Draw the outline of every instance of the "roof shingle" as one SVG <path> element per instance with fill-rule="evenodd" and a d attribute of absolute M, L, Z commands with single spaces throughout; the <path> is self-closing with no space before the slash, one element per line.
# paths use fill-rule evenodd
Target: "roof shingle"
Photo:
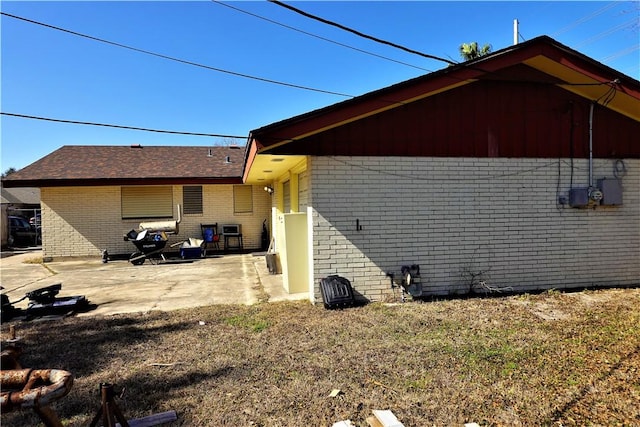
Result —
<path fill-rule="evenodd" d="M 69 146 L 62 147 L 39 160 L 10 175 L 3 180 L 4 186 L 9 187 L 38 186 L 36 187 L 84 185 L 161 184 L 202 183 L 241 183 L 245 148 L 236 146 L 142 146 L 138 145 L 126 146 Z"/>

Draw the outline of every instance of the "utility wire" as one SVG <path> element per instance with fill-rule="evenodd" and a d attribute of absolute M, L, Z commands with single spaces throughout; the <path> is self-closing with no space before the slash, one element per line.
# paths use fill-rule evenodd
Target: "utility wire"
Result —
<path fill-rule="evenodd" d="M 621 2 L 615 1 L 587 15 L 580 18 L 568 25 L 562 28 L 551 35 L 554 38 L 561 34 L 566 32 L 581 24 L 586 22 L 605 12 L 607 10 L 615 6 Z"/>
<path fill-rule="evenodd" d="M 424 71 L 433 72 L 433 70 L 428 69 L 394 59 L 345 44 L 293 27 L 268 18 L 247 11 L 217 0 L 211 0 L 212 2 L 220 5 L 257 18 L 283 27 L 324 41 L 331 43 L 362 53 L 379 58 Z"/>
<path fill-rule="evenodd" d="M 579 43 L 575 46 L 575 50 L 581 47 L 592 43 L 598 40 L 627 27 L 630 28 L 638 21 L 635 17 L 630 20 L 622 23 L 614 27 L 610 28 Z"/>
<path fill-rule="evenodd" d="M 631 46 L 629 47 L 614 53 L 604 58 L 603 59 L 604 62 L 608 62 L 618 58 L 626 55 L 640 49 L 640 45 L 636 44 L 637 45 Z"/>
<path fill-rule="evenodd" d="M 90 122 L 79 121 L 59 119 L 50 118 L 5 112 L 0 112 L 1 115 L 22 118 L 39 120 L 63 123 L 97 126 L 121 129 L 171 134 L 195 136 L 214 137 L 240 139 L 245 139 L 247 136 L 241 136 L 220 134 L 202 133 L 177 131 L 153 129 L 120 125 L 109 124 Z"/>
<path fill-rule="evenodd" d="M 414 175 L 406 173 L 394 172 L 387 169 L 379 169 L 348 161 L 343 159 L 344 156 L 330 156 L 332 160 L 334 160 L 346 166 L 380 174 L 384 176 L 390 176 L 409 179 L 413 181 L 425 181 L 434 182 L 433 177 L 428 176 L 424 176 L 424 174 Z M 450 177 L 446 179 L 449 181 L 456 181 L 460 182 L 472 180 L 475 181 L 489 181 L 509 177 L 524 175 L 558 164 L 561 160 L 555 160 L 524 170 L 512 172 L 506 172 L 494 175 L 469 177 L 459 175 L 455 177 Z"/>
<path fill-rule="evenodd" d="M 332 21 L 316 16 L 294 7 L 276 0 L 267 0 L 270 2 L 277 5 L 309 18 L 338 28 L 369 40 L 397 48 L 409 53 L 415 54 L 426 58 L 440 61 L 452 65 L 456 65 L 456 62 L 443 58 L 417 51 L 398 44 L 374 37 Z"/>
<path fill-rule="evenodd" d="M 77 32 L 4 12 L 0 12 L 1 15 L 60 31 L 81 37 L 157 57 L 177 62 L 238 76 L 266 82 L 295 88 L 318 92 L 352 98 L 356 98 L 356 96 L 302 86 L 248 75 L 221 69 L 184 60 L 118 43 Z M 38 120 L 74 124 L 98 126 L 161 133 L 213 137 L 223 137 L 244 139 L 244 136 L 188 132 L 152 129 L 146 128 L 99 123 L 57 119 L 13 113 L 0 112 L 1 115 Z M 295 11 L 311 18 L 319 20 L 354 33 L 366 38 L 396 47 L 408 51 L 412 51 L 404 47 L 368 36 L 338 24 L 311 15 L 275 0 L 268 0 L 274 3 Z M 611 84 L 611 82 L 589 83 L 584 84 L 567 82 L 560 85 L 585 86 Z M 425 57 L 440 60 L 456 66 L 455 62 L 414 51 L 412 52 Z M 390 103 L 405 104 L 401 101 L 384 100 Z"/>
<path fill-rule="evenodd" d="M 274 84 L 300 89 L 349 98 L 353 98 L 356 96 L 347 94 L 303 86 L 274 80 L 250 75 L 218 68 L 197 63 L 142 49 L 107 40 L 73 31 L 59 27 L 14 15 L 4 12 L 0 12 L 1 15 L 20 20 L 45 27 L 103 43 L 146 54 L 164 59 L 223 73 Z"/>

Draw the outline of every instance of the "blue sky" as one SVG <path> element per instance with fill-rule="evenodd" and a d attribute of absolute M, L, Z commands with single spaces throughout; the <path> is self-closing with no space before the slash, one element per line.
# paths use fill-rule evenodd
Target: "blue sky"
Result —
<path fill-rule="evenodd" d="M 306 90 L 250 79 L 156 57 L 2 15 L 1 20 L 1 112 L 58 119 L 187 132 L 243 136 L 235 142 L 243 145 L 250 130 L 349 98 L 319 90 L 355 96 L 446 67 L 445 63 L 424 58 L 370 41 L 302 16 L 272 3 L 243 1 L 219 3 L 205 0 L 186 2 L 148 1 L 72 2 L 1 1 L 2 12 L 109 41 L 211 67 L 318 90 Z M 600 2 L 480 2 L 429 2 L 312 1 L 288 3 L 308 12 L 366 33 L 425 53 L 459 61 L 458 46 L 464 42 L 490 43 L 495 51 L 513 44 L 513 21 L 518 18 L 520 41 L 546 35 L 634 78 L 640 79 L 639 32 L 640 1 Z M 1 120 L 1 169 L 22 168 L 64 145 L 216 145 L 234 142 L 228 138 L 187 136 L 40 121 L 2 115 Z"/>

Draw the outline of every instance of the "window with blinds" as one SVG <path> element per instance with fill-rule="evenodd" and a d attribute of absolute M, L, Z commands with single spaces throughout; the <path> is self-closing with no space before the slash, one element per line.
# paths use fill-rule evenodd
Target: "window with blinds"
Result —
<path fill-rule="evenodd" d="M 234 197 L 234 213 L 249 213 L 253 212 L 252 191 L 252 186 L 248 185 L 236 185 L 233 187 Z"/>
<path fill-rule="evenodd" d="M 171 186 L 149 186 L 147 187 L 142 186 L 138 187 L 121 187 L 121 209 L 122 219 L 168 218 L 173 218 L 173 195 Z"/>
<path fill-rule="evenodd" d="M 183 186 L 183 210 L 184 214 L 203 214 L 203 197 L 202 186 Z"/>

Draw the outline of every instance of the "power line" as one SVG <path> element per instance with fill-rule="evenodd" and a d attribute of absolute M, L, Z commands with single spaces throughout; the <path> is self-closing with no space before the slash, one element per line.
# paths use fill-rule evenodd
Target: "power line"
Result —
<path fill-rule="evenodd" d="M 245 74 L 218 68 L 193 62 L 146 50 L 92 36 L 44 23 L 14 15 L 4 12 L 0 12 L 1 15 L 20 20 L 45 27 L 103 43 L 134 51 L 168 60 L 177 62 L 202 68 L 232 75 L 274 84 L 311 91 L 350 98 L 354 98 L 356 96 L 347 94 L 303 86 Z"/>
<path fill-rule="evenodd" d="M 581 24 L 590 20 L 603 13 L 607 10 L 615 6 L 620 2 L 615 1 L 587 15 L 580 18 L 568 25 L 564 27 L 552 34 L 552 37 L 556 37 L 561 34 L 568 31 Z"/>
<path fill-rule="evenodd" d="M 433 70 L 428 69 L 394 59 L 345 44 L 293 27 L 271 19 L 247 11 L 222 2 L 218 0 L 211 0 L 212 2 L 220 5 L 257 18 L 283 27 L 324 41 L 362 53 L 379 58 L 424 71 L 433 72 Z"/>
<path fill-rule="evenodd" d="M 356 98 L 356 96 L 296 85 L 225 70 L 184 60 L 99 38 L 14 15 L 4 12 L 0 12 L 1 15 L 49 28 L 92 40 L 169 60 L 238 76 L 295 88 L 352 98 Z M 239 138 L 246 138 L 241 136 L 187 132 L 154 129 L 99 123 L 57 119 L 12 113 L 0 112 L 3 115 L 31 119 L 63 123 L 87 125 L 161 133 L 197 136 Z M 370 39 L 409 51 L 407 48 L 366 35 L 338 24 L 326 22 L 330 24 Z M 268 0 L 274 3 L 302 14 L 321 21 L 327 21 L 321 18 L 316 17 L 274 0 Z M 453 65 L 459 65 L 455 62 L 414 51 L 418 55 L 443 61 Z M 585 84 L 567 82 L 561 85 L 573 85 L 577 86 L 610 84 L 610 82 L 591 83 Z M 388 100 L 383 99 L 383 102 L 404 104 L 404 101 Z M 470 66 L 468 68 L 483 72 L 487 70 Z M 456 80 L 465 81 L 463 79 L 452 76 L 446 76 Z"/>
<path fill-rule="evenodd" d="M 390 176 L 409 179 L 413 181 L 427 181 L 432 182 L 434 181 L 433 177 L 420 175 L 412 175 L 407 173 L 395 172 L 391 171 L 388 169 L 379 169 L 352 162 L 342 159 L 343 156 L 330 156 L 331 159 L 349 167 L 364 170 L 370 172 L 377 173 L 384 176 Z M 476 181 L 489 181 L 509 177 L 518 176 L 530 173 L 555 165 L 559 164 L 559 160 L 554 160 L 525 170 L 513 172 L 506 172 L 498 174 L 479 177 L 468 177 L 459 175 L 456 177 L 447 177 L 447 180 L 453 180 L 458 182 L 471 180 Z"/>
<path fill-rule="evenodd" d="M 248 75 L 221 69 L 161 54 L 134 47 L 92 36 L 48 24 L 11 14 L 4 12 L 0 12 L 1 15 L 59 31 L 107 44 L 145 54 L 181 63 L 220 72 L 280 85 L 328 94 L 340 96 L 353 99 L 355 95 L 346 94 L 318 89 L 292 84 L 277 81 Z M 403 101 L 387 100 L 382 101 L 390 103 L 401 103 Z M 455 64 L 455 62 L 446 60 L 445 61 L 451 64 Z M 453 78 L 456 80 L 463 80 L 465 79 Z M 79 123 L 82 124 L 89 124 L 87 123 Z"/>
<path fill-rule="evenodd" d="M 604 58 L 603 59 L 604 62 L 608 62 L 618 58 L 626 55 L 640 49 L 640 45 L 636 44 L 627 48 L 614 53 Z"/>
<path fill-rule="evenodd" d="M 624 22 L 606 30 L 583 41 L 575 46 L 576 49 L 594 42 L 609 35 L 618 31 L 625 28 L 631 28 L 637 21 L 636 17 L 631 19 L 631 20 Z"/>
<path fill-rule="evenodd" d="M 189 132 L 165 130 L 154 129 L 119 125 L 99 123 L 50 118 L 5 112 L 0 112 L 1 115 L 29 119 L 39 120 L 62 123 L 97 126 L 121 129 L 170 134 L 194 136 L 213 137 L 240 139 L 245 139 L 247 136 L 241 136 L 221 134 L 203 133 Z"/>
<path fill-rule="evenodd" d="M 457 63 L 453 61 L 439 57 L 414 50 L 398 44 L 374 37 L 332 21 L 316 16 L 294 7 L 276 0 L 267 0 L 270 2 L 277 5 L 309 18 L 338 28 L 369 40 L 397 48 L 409 53 L 415 54 L 426 58 L 441 61 L 451 65 L 456 65 Z"/>

